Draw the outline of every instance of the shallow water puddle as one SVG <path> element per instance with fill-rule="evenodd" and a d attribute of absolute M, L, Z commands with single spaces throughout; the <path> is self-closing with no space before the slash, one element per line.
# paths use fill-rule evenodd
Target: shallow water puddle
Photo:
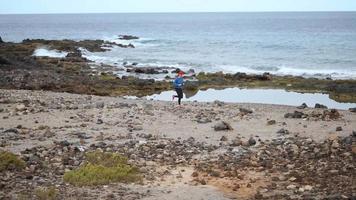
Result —
<path fill-rule="evenodd" d="M 201 90 L 194 94 L 185 93 L 183 101 L 212 102 L 216 100 L 233 103 L 252 103 L 275 104 L 297 106 L 301 105 L 302 103 L 306 103 L 309 107 L 313 107 L 317 103 L 325 105 L 331 108 L 344 109 L 348 109 L 352 107 L 356 107 L 356 103 L 339 103 L 332 99 L 330 99 L 328 94 L 314 93 L 303 93 L 291 92 L 280 89 L 250 89 L 230 88 L 218 90 L 215 89 Z M 173 91 L 166 91 L 159 94 L 152 95 L 145 98 L 150 99 L 168 101 L 172 101 L 172 95 L 177 94 Z"/>

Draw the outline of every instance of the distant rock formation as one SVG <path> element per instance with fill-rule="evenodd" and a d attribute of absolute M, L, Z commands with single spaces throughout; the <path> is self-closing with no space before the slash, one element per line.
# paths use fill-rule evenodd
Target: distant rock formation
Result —
<path fill-rule="evenodd" d="M 0 35 L 0 43 L 4 43 L 4 42 L 1 37 Z"/>
<path fill-rule="evenodd" d="M 139 37 L 130 35 L 119 35 L 119 39 L 122 40 L 132 40 L 139 39 Z"/>

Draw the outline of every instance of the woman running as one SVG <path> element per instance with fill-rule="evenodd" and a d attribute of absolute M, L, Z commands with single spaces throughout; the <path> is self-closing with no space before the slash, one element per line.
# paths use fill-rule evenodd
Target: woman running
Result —
<path fill-rule="evenodd" d="M 178 100 L 178 104 L 181 105 L 181 100 L 183 97 L 183 92 L 184 78 L 183 80 L 184 73 L 183 71 L 179 71 L 178 74 L 177 78 L 173 81 L 174 86 L 175 90 L 177 93 L 177 95 L 173 95 L 172 98 L 173 101 L 177 96 Z"/>

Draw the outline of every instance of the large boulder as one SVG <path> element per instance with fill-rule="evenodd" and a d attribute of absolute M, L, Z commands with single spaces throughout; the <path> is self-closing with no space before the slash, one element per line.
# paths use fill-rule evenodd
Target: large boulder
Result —
<path fill-rule="evenodd" d="M 213 127 L 215 131 L 224 131 L 233 130 L 233 129 L 230 124 L 224 121 L 221 121 L 219 122 Z"/>
<path fill-rule="evenodd" d="M 0 56 L 0 65 L 7 65 L 11 63 L 6 59 Z"/>
<path fill-rule="evenodd" d="M 0 43 L 4 43 L 4 42 L 0 36 Z"/>

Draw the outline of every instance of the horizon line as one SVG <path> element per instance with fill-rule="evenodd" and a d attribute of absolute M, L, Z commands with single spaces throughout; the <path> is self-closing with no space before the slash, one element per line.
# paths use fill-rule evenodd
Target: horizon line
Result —
<path fill-rule="evenodd" d="M 154 12 L 62 12 L 54 13 L 56 12 L 44 13 L 0 13 L 0 15 L 49 15 L 54 14 L 52 15 L 61 14 L 175 14 L 196 13 L 310 13 L 315 12 L 313 13 L 333 12 L 356 12 L 356 10 L 334 10 L 330 11 L 326 10 L 324 11 L 176 11 L 158 12 L 152 11 Z"/>

